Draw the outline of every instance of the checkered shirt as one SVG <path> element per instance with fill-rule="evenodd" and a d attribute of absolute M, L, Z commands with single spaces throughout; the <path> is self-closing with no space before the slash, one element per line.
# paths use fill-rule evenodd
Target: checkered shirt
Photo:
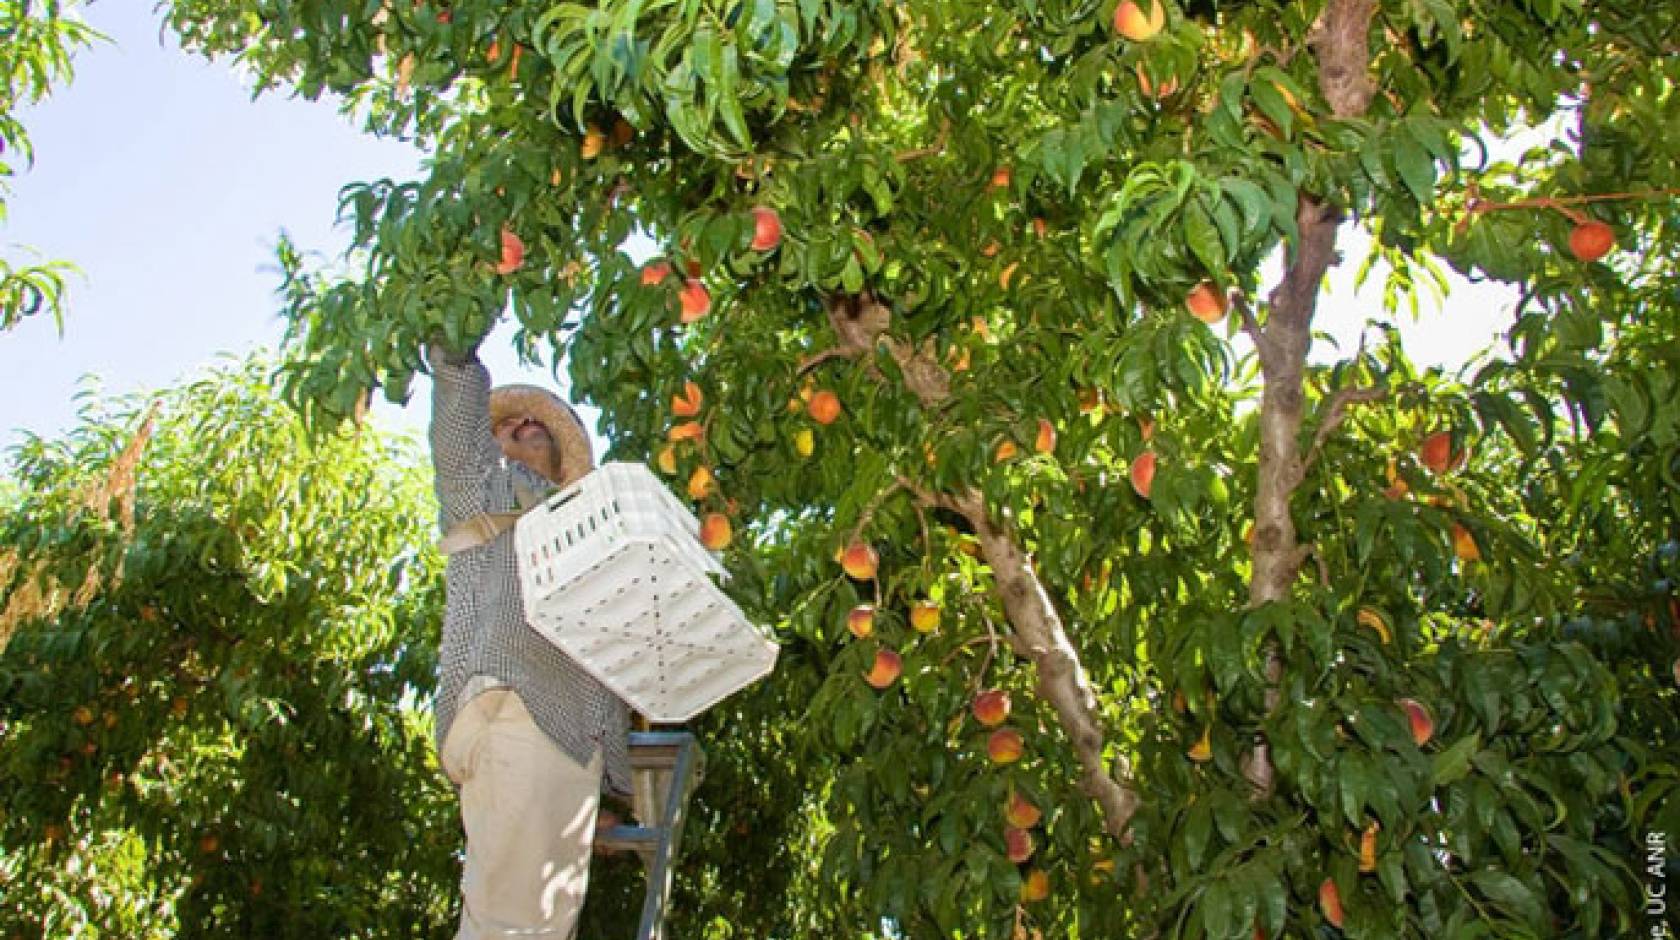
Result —
<path fill-rule="evenodd" d="M 440 679 L 435 701 L 437 746 L 441 748 L 473 677 L 486 677 L 517 692 L 537 725 L 578 764 L 588 764 L 598 746 L 605 749 L 606 785 L 624 795 L 631 790 L 627 751 L 629 718 L 628 705 L 530 627 L 524 616 L 511 528 L 487 543 L 450 555 L 446 571 L 446 609 L 440 658 Z M 489 425 L 490 374 L 473 353 L 456 360 L 435 346 L 430 354 L 434 376 L 433 411 L 429 432 L 443 531 L 479 514 L 519 510 L 515 487 L 541 494 L 553 488 L 550 482 L 517 462 L 504 460 Z"/>

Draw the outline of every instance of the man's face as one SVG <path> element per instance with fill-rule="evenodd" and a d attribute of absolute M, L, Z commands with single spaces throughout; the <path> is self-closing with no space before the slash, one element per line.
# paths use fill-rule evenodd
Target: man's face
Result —
<path fill-rule="evenodd" d="M 492 431 L 506 459 L 517 461 L 551 479 L 557 479 L 561 470 L 558 444 L 543 424 L 531 416 L 517 413 L 503 418 L 493 426 Z"/>

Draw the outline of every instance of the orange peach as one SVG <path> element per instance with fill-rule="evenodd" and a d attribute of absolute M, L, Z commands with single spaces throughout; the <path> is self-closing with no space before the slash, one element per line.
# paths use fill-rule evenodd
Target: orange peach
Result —
<path fill-rule="evenodd" d="M 1190 313 L 1199 320 L 1210 325 L 1217 324 L 1225 317 L 1229 301 L 1227 295 L 1210 282 L 1201 282 L 1187 294 L 1184 302 Z"/>
<path fill-rule="evenodd" d="M 1005 829 L 1006 857 L 1012 862 L 1018 864 L 1026 862 L 1032 855 L 1034 851 L 1034 846 L 1031 834 L 1023 828 L 1009 827 Z"/>
<path fill-rule="evenodd" d="M 812 419 L 821 425 L 830 425 L 840 416 L 842 409 L 838 396 L 832 390 L 822 389 L 813 395 L 808 406 Z"/>
<path fill-rule="evenodd" d="M 683 324 L 692 323 L 704 317 L 709 313 L 711 302 L 709 291 L 701 280 L 692 277 L 687 279 L 679 295 L 681 311 L 680 319 Z"/>
<path fill-rule="evenodd" d="M 871 669 L 864 677 L 866 682 L 875 689 L 882 690 L 891 685 L 899 676 L 902 670 L 902 660 L 899 654 L 892 650 L 883 649 L 877 652 Z"/>
<path fill-rule="evenodd" d="M 700 532 L 700 541 L 708 550 L 719 551 L 726 547 L 732 541 L 732 525 L 725 514 L 713 512 L 706 515 L 702 522 Z"/>
<path fill-rule="evenodd" d="M 1608 254 L 1614 246 L 1614 233 L 1611 227 L 1605 223 L 1594 220 L 1577 224 L 1571 231 L 1568 241 L 1569 249 L 1577 260 L 1587 263 L 1596 261 Z"/>
<path fill-rule="evenodd" d="M 1033 803 L 1017 792 L 1012 794 L 1005 810 L 1006 821 L 1012 826 L 1022 829 L 1029 829 L 1036 825 L 1042 816 L 1041 811 Z"/>
<path fill-rule="evenodd" d="M 843 550 L 840 560 L 843 569 L 848 576 L 856 580 L 863 581 L 873 580 L 878 568 L 878 555 L 872 547 L 862 542 L 853 542 Z"/>
<path fill-rule="evenodd" d="M 1156 472 L 1157 458 L 1153 451 L 1145 451 L 1133 461 L 1130 471 L 1130 481 L 1137 494 L 1145 499 L 1149 499 Z"/>
<path fill-rule="evenodd" d="M 1161 31 L 1165 22 L 1165 12 L 1158 0 L 1149 0 L 1149 9 L 1147 13 L 1133 0 L 1124 0 L 1116 7 L 1113 17 L 1113 26 L 1116 32 L 1128 40 L 1140 42 L 1149 40 Z"/>
<path fill-rule="evenodd" d="M 1412 698 L 1405 698 L 1399 701 L 1408 716 L 1411 734 L 1416 745 L 1421 747 L 1432 739 L 1434 730 L 1434 721 L 1429 711 L 1423 704 Z"/>
<path fill-rule="evenodd" d="M 847 615 L 847 626 L 849 631 L 858 638 L 866 638 L 872 635 L 875 609 L 872 605 L 864 604 L 854 607 Z"/>
<path fill-rule="evenodd" d="M 992 689 L 980 692 L 975 698 L 972 705 L 972 712 L 977 721 L 985 727 L 997 727 L 1007 719 L 1011 709 L 1011 700 L 1005 691 Z"/>
<path fill-rule="evenodd" d="M 936 604 L 924 602 L 912 606 L 909 615 L 910 626 L 918 632 L 925 634 L 932 633 L 938 630 L 940 623 L 941 608 Z"/>
<path fill-rule="evenodd" d="M 1024 753 L 1024 740 L 1018 731 L 1008 727 L 1002 727 L 993 732 L 988 738 L 987 747 L 988 756 L 993 763 L 1001 765 L 1010 764 L 1020 760 Z"/>
<path fill-rule="evenodd" d="M 776 210 L 766 207 L 753 208 L 754 226 L 754 234 L 750 247 L 756 251 L 770 251 L 778 246 L 782 236 L 782 227 Z"/>

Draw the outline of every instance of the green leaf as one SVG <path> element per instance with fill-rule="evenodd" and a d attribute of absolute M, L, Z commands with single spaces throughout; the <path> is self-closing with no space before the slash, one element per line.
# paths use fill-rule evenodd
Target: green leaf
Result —
<path fill-rule="evenodd" d="M 1473 756 L 1481 747 L 1481 733 L 1477 731 L 1461 739 L 1445 750 L 1432 756 L 1431 780 L 1433 785 L 1437 788 L 1451 784 L 1463 778 L 1468 774 Z"/>

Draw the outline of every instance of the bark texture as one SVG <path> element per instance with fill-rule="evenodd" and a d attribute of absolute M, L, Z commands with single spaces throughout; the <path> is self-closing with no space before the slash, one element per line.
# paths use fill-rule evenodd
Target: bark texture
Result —
<path fill-rule="evenodd" d="M 1033 661 L 1036 669 L 1038 695 L 1052 706 L 1081 766 L 1080 789 L 1097 803 L 1103 812 L 1105 830 L 1116 838 L 1123 838 L 1141 800 L 1129 784 L 1130 766 L 1120 757 L 1111 771 L 1104 757 L 1105 734 L 1099 718 L 1097 699 L 1062 622 L 1011 526 L 989 519 L 980 494 L 972 493 L 952 503 L 974 526 L 982 552 L 992 570 L 1006 614 L 1015 632 L 1015 650 Z"/>

